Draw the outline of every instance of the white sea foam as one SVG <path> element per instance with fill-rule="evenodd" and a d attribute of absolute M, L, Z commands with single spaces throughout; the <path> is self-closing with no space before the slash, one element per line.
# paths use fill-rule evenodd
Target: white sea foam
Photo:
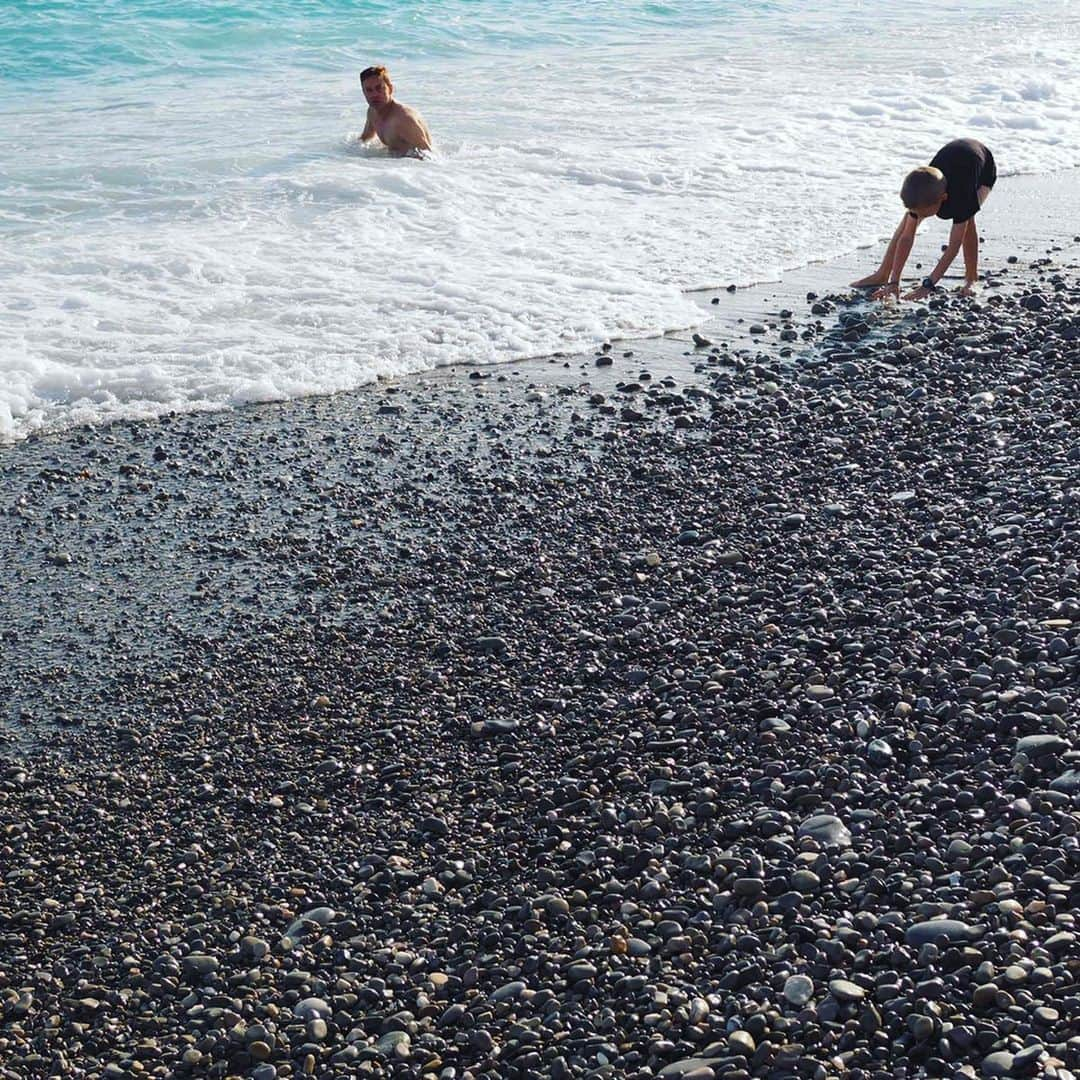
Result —
<path fill-rule="evenodd" d="M 1002 175 L 1067 167 L 1080 161 L 1080 76 L 1073 61 L 1080 41 L 1077 16 L 1058 0 L 1037 0 L 1023 10 L 995 0 L 979 8 L 945 1 L 941 17 L 908 25 L 842 2 L 781 4 L 687 33 L 657 29 L 646 40 L 615 32 L 477 56 L 403 57 L 393 65 L 400 98 L 421 108 L 439 143 L 432 161 L 398 160 L 354 142 L 363 118 L 354 71 L 371 57 L 342 52 L 340 73 L 255 64 L 203 80 L 162 74 L 127 83 L 51 87 L 46 100 L 9 93 L 0 103 L 0 281 L 0 438 L 90 421 L 331 392 L 384 376 L 456 363 L 493 363 L 689 326 L 701 315 L 684 290 L 776 277 L 783 269 L 852 249 L 893 227 L 899 178 L 948 138 L 975 132 L 994 148 Z"/>

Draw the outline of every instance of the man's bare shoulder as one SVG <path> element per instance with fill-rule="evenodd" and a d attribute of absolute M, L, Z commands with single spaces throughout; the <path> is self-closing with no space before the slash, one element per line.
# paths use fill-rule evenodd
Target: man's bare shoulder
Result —
<path fill-rule="evenodd" d="M 423 120 L 419 112 L 414 108 L 403 103 L 394 101 L 393 107 L 397 115 L 407 117 L 423 125 Z"/>

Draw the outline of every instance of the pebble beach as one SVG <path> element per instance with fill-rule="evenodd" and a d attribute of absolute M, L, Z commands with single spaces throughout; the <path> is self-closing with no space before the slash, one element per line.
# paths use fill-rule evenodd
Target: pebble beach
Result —
<path fill-rule="evenodd" d="M 676 343 L 686 374 L 663 373 L 634 345 L 524 368 L 457 370 L 332 397 L 69 432 L 5 450 L 0 538 L 14 587 L 0 620 L 5 708 L 0 786 L 0 1077 L 684 1077 L 1071 1077 L 1079 1074 L 1080 628 L 1080 276 L 1074 247 L 1038 258 L 993 262 L 975 301 L 944 295 L 898 312 L 825 291 L 744 327 L 742 339 Z"/>

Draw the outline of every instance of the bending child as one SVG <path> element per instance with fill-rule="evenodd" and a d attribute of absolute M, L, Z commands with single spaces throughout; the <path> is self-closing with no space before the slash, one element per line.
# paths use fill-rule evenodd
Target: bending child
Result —
<path fill-rule="evenodd" d="M 948 143 L 939 150 L 929 165 L 915 169 L 904 180 L 900 195 L 907 210 L 892 237 L 877 272 L 853 283 L 854 287 L 877 287 L 873 299 L 898 296 L 903 269 L 912 248 L 916 231 L 921 221 L 935 214 L 940 218 L 953 221 L 946 248 L 936 266 L 922 281 L 920 286 L 905 295 L 904 299 L 921 300 L 934 290 L 961 248 L 964 256 L 965 280 L 960 295 L 970 295 L 978 277 L 978 236 L 975 217 L 994 185 L 997 173 L 993 156 L 987 147 L 972 139 L 959 139 Z"/>

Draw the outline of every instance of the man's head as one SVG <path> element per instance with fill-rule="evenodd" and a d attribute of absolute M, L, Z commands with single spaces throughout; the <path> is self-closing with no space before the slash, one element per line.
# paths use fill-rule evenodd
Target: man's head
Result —
<path fill-rule="evenodd" d="M 393 93 L 393 85 L 386 67 L 380 65 L 366 68 L 361 72 L 360 79 L 365 99 L 368 104 L 377 108 L 386 105 L 391 101 Z"/>
<path fill-rule="evenodd" d="M 926 218 L 938 212 L 947 197 L 947 187 L 944 175 L 939 169 L 931 166 L 922 166 L 909 173 L 901 186 L 901 198 L 910 215 L 919 219 Z"/>

